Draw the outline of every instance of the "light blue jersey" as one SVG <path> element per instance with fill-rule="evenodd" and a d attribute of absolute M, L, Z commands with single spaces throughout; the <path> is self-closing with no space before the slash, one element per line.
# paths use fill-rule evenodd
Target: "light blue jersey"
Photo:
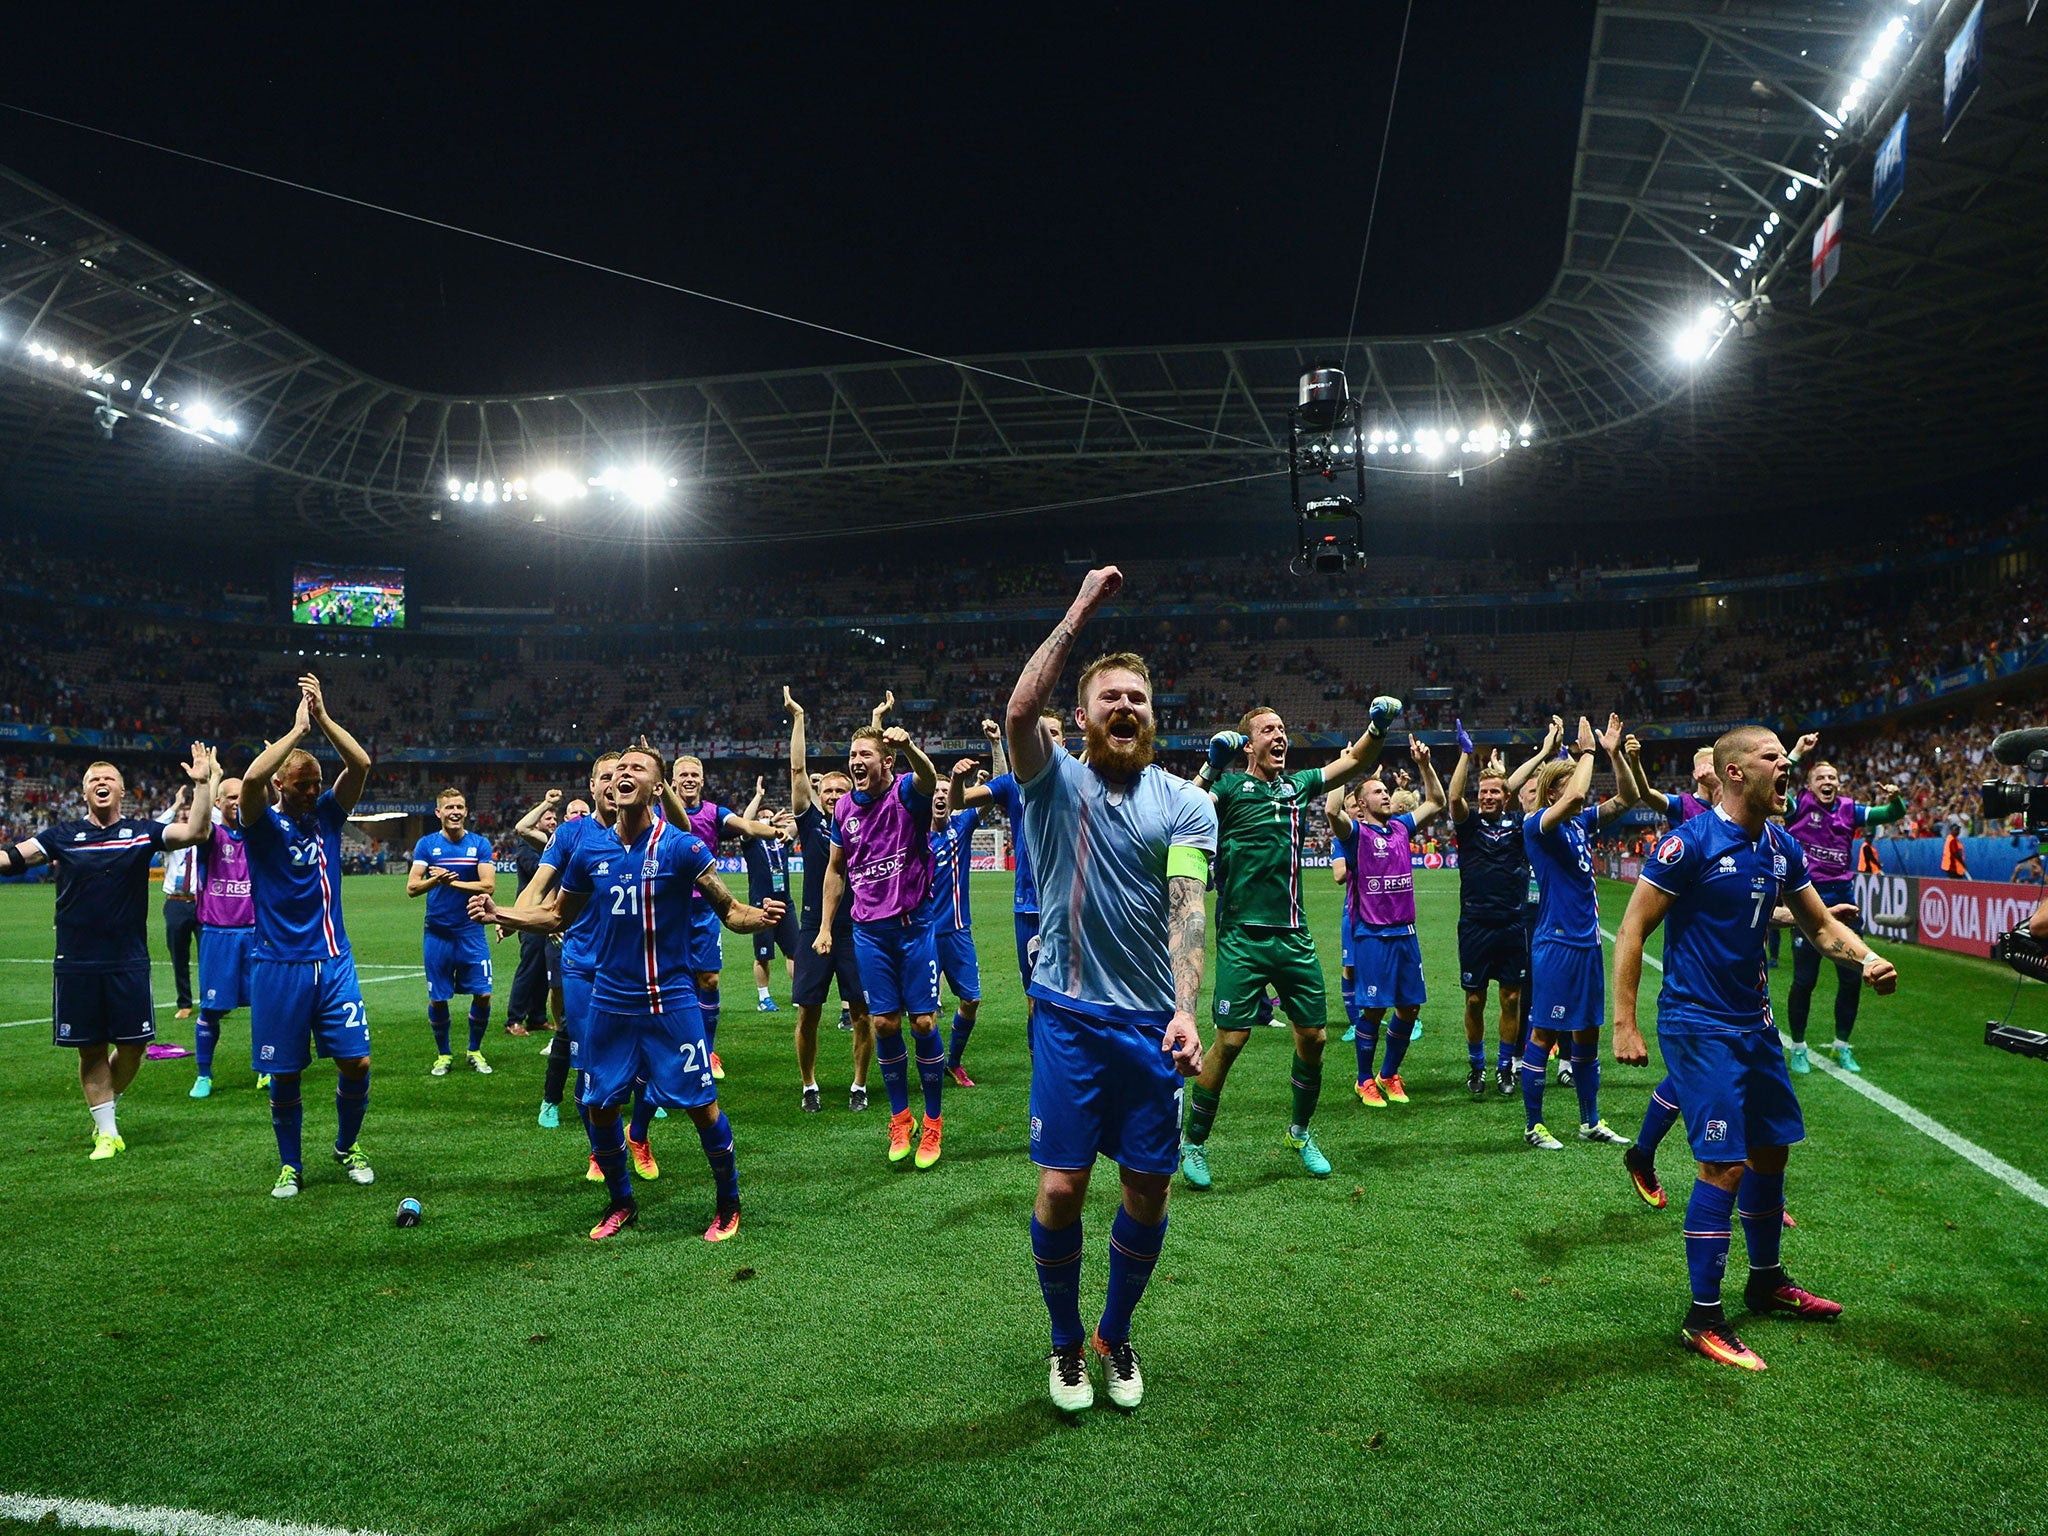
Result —
<path fill-rule="evenodd" d="M 1167 936 L 1168 849 L 1181 845 L 1215 854 L 1218 820 L 1208 795 L 1156 765 L 1115 787 L 1077 759 L 1060 751 L 1022 790 L 1025 827 L 1041 892 L 1040 946 L 1030 993 L 1079 1014 L 1117 1022 L 1132 1020 L 1162 1027 L 1173 1015 L 1175 999 Z"/>

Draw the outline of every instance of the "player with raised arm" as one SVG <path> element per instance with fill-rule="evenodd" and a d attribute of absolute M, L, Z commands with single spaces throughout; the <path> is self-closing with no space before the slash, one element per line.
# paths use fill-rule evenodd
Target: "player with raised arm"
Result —
<path fill-rule="evenodd" d="M 948 780 L 936 786 L 929 839 L 932 857 L 932 875 L 926 915 L 931 925 L 941 977 L 957 999 L 948 1033 L 946 1069 L 956 1086 L 966 1089 L 975 1086 L 962 1065 L 963 1053 L 976 1021 L 981 999 L 981 984 L 971 916 L 971 874 L 972 838 L 980 818 L 978 810 L 961 806 L 967 787 L 975 783 L 979 765 L 971 758 L 958 759 Z"/>
<path fill-rule="evenodd" d="M 845 905 L 836 910 L 833 942 L 822 952 L 814 945 L 823 921 L 823 895 L 832 852 L 829 830 L 838 801 L 853 788 L 849 775 L 836 770 L 820 775 L 814 784 L 807 767 L 806 714 L 785 686 L 782 700 L 791 720 L 789 773 L 795 832 L 805 874 L 792 995 L 797 1015 L 794 1042 L 801 1080 L 803 1110 L 815 1114 L 821 1107 L 815 1072 L 820 1021 L 829 989 L 835 985 L 853 1028 L 853 1084 L 849 1093 L 849 1110 L 860 1113 L 868 1107 L 867 1077 L 874 1050 L 872 1025 L 861 980 L 850 910 Z"/>
<path fill-rule="evenodd" d="M 1236 729 L 1216 733 L 1194 783 L 1209 794 L 1217 813 L 1217 955 L 1211 1019 L 1216 1032 L 1189 1097 L 1179 1168 L 1190 1186 L 1205 1190 L 1213 1183 L 1205 1150 L 1231 1065 L 1247 1043 L 1269 988 L 1292 1023 L 1294 1052 L 1290 1070 L 1291 1114 L 1284 1137 L 1311 1176 L 1327 1177 L 1331 1165 L 1314 1140 L 1309 1126 L 1320 1095 L 1328 1015 L 1323 967 L 1306 919 L 1301 863 L 1307 814 L 1318 794 L 1335 794 L 1379 760 L 1387 726 L 1400 711 L 1400 700 L 1384 696 L 1373 699 L 1365 732 L 1326 766 L 1287 773 L 1289 738 L 1281 715 L 1268 706 L 1245 712 Z M 1229 771 L 1241 754 L 1244 771 Z"/>
<path fill-rule="evenodd" d="M 780 835 L 773 826 L 703 799 L 705 770 L 701 759 L 687 754 L 676 758 L 671 768 L 670 786 L 687 819 L 688 827 L 715 855 L 719 841 L 726 836 L 770 838 Z M 695 938 L 692 965 L 699 992 L 705 1037 L 711 1049 L 713 1078 L 722 1079 L 725 1071 L 715 1049 L 721 1009 L 720 976 L 723 962 L 720 920 L 706 899 L 692 898 L 690 925 Z"/>
<path fill-rule="evenodd" d="M 1208 864 L 1217 844 L 1217 816 L 1207 795 L 1153 763 L 1154 719 L 1149 675 L 1142 659 L 1128 652 L 1100 657 L 1081 670 L 1074 718 L 1086 744 L 1086 762 L 1061 751 L 1041 718 L 1082 627 L 1122 586 L 1121 572 L 1110 566 L 1089 572 L 1065 616 L 1026 664 L 1006 707 L 1006 735 L 1041 887 L 1063 895 L 1042 909 L 1031 991 L 1035 1001 L 1029 1143 L 1039 1177 L 1031 1224 L 1032 1251 L 1051 1323 L 1050 1392 L 1057 1409 L 1076 1413 L 1094 1402 L 1079 1296 L 1085 1196 L 1098 1155 L 1118 1163 L 1122 1198 L 1111 1228 L 1107 1299 L 1092 1338 L 1112 1404 L 1127 1411 L 1139 1405 L 1144 1388 L 1129 1323 L 1162 1251 L 1172 1174 L 1178 1163 L 1181 1079 L 1200 1073 L 1202 1056 L 1195 1016 L 1201 986 Z"/>
<path fill-rule="evenodd" d="M 785 904 L 784 921 L 773 930 L 755 934 L 753 941 L 753 972 L 757 990 L 757 1012 L 779 1012 L 770 988 L 771 968 L 778 949 L 784 958 L 786 973 L 793 980 L 799 929 L 798 915 L 790 900 L 788 853 L 796 834 L 790 814 L 776 813 L 764 819 L 777 830 L 775 838 L 747 837 L 741 841 L 741 854 L 747 875 L 749 903 L 759 905 L 772 897 Z M 764 781 L 758 778 L 755 792 L 743 814 L 748 819 L 758 819 L 765 793 Z"/>
<path fill-rule="evenodd" d="M 203 1099 L 211 1095 L 213 1061 L 224 1015 L 247 1004 L 255 917 L 240 815 L 242 780 L 222 777 L 217 755 L 209 766 L 213 827 L 198 847 L 196 915 L 198 925 L 199 1008 L 195 1034 L 196 1077 L 188 1096 Z"/>
<path fill-rule="evenodd" d="M 467 1062 L 475 1072 L 488 1075 L 492 1070 L 480 1049 L 488 1029 L 492 988 L 492 960 L 484 931 L 466 917 L 469 896 L 496 892 L 495 869 L 490 842 L 467 827 L 467 801 L 462 791 L 450 785 L 442 790 L 435 801 L 439 830 L 420 837 L 413 850 L 406 888 L 408 898 L 427 897 L 423 938 L 423 958 L 428 1000 L 427 1012 L 437 1051 L 429 1075 L 444 1078 L 452 1066 L 450 1002 L 457 992 L 469 995 Z"/>
<path fill-rule="evenodd" d="M 1502 1096 L 1514 1091 L 1514 1061 L 1521 1048 L 1523 991 L 1528 979 L 1528 944 L 1520 920 L 1531 871 L 1521 835 L 1521 817 L 1513 808 L 1509 774 L 1492 759 L 1479 771 L 1474 798 L 1466 798 L 1475 759 L 1473 742 L 1459 719 L 1455 724 L 1460 755 L 1448 788 L 1448 811 L 1458 851 L 1460 901 L 1458 925 L 1460 984 L 1464 994 L 1464 1027 L 1468 1050 L 1468 1089 L 1476 1100 L 1486 1092 L 1485 1009 L 1489 985 L 1498 987 L 1498 1050 L 1495 1084 Z"/>
<path fill-rule="evenodd" d="M 928 1169 L 941 1158 L 946 1047 L 935 1030 L 939 995 L 936 947 L 924 904 L 931 880 L 930 824 L 937 771 L 903 728 L 866 726 L 854 732 L 849 751 L 850 792 L 837 800 L 827 831 L 831 844 L 815 953 L 832 954 L 837 915 L 851 893 L 854 946 L 873 1024 L 876 1054 L 891 1103 L 888 1156 L 893 1163 L 908 1155 L 916 1138 L 915 1166 Z M 908 1013 L 923 1098 L 924 1124 L 919 1133 L 909 1104 L 907 1052 L 901 1032 Z M 911 760 L 912 773 L 897 776 L 893 764 L 899 751 Z"/>
<path fill-rule="evenodd" d="M 257 932 L 250 970 L 250 1016 L 254 1070 L 270 1074 L 271 1117 L 282 1166 L 270 1193 L 279 1199 L 297 1196 L 303 1183 L 301 1075 L 317 1055 L 334 1059 L 337 1070 L 335 1163 L 352 1183 L 371 1184 L 375 1176 L 358 1143 L 370 1086 L 370 1041 L 367 1017 L 342 914 L 340 834 L 366 783 L 371 758 L 352 735 L 327 715 L 319 680 L 303 675 L 293 728 L 265 747 L 243 774 L 245 812 L 252 786 L 270 785 L 278 800 L 242 817 Z M 333 787 L 324 791 L 321 762 L 299 744 L 317 729 L 343 765 Z"/>
<path fill-rule="evenodd" d="M 1769 820 L 1783 805 L 1790 767 L 1778 735 L 1762 727 L 1738 727 L 1714 743 L 1714 766 L 1722 789 L 1718 806 L 1660 838 L 1619 926 L 1614 961 L 1616 1060 L 1631 1065 L 1648 1060 L 1636 1012 L 1645 940 L 1668 917 L 1657 1025 L 1661 1052 L 1676 1084 L 1698 1169 L 1684 1223 L 1692 1302 L 1680 1334 L 1687 1346 L 1716 1362 L 1760 1372 L 1766 1364 L 1734 1334 L 1726 1319 L 1721 1292 L 1735 1217 L 1741 1220 L 1751 1264 L 1744 1299 L 1750 1310 L 1824 1322 L 1840 1315 L 1840 1305 L 1796 1286 L 1780 1262 L 1787 1148 L 1803 1138 L 1803 1122 L 1770 1008 L 1764 942 L 1770 913 L 1783 900 L 1807 941 L 1832 961 L 1858 965 L 1881 995 L 1894 990 L 1897 973 L 1822 903 L 1797 840 Z"/>
<path fill-rule="evenodd" d="M 1424 789 L 1413 810 L 1396 812 L 1384 774 L 1372 773 L 1346 798 L 1341 789 L 1330 792 L 1325 805 L 1335 844 L 1343 852 L 1350 875 L 1347 891 L 1347 929 L 1359 1021 L 1355 1042 L 1358 1078 L 1355 1092 L 1368 1108 L 1410 1102 L 1400 1072 L 1426 994 L 1416 922 L 1414 888 L 1415 836 L 1444 809 L 1445 795 L 1425 742 L 1411 734 L 1410 753 Z M 1387 1028 L 1384 1060 L 1375 1072 L 1374 1061 L 1381 1025 L 1390 1009 L 1395 1017 Z"/>
<path fill-rule="evenodd" d="M 1539 888 L 1538 928 L 1532 948 L 1533 1027 L 1528 1031 L 1520 1077 L 1527 1119 L 1526 1143 L 1543 1151 L 1563 1148 L 1543 1123 L 1546 1060 L 1550 1045 L 1568 1040 L 1582 1141 L 1627 1146 L 1627 1140 L 1609 1127 L 1598 1114 L 1599 1063 L 1596 1043 L 1606 1008 L 1595 875 L 1591 849 L 1592 833 L 1618 818 L 1634 802 L 1635 782 L 1621 758 L 1622 722 L 1614 714 L 1598 737 L 1582 715 L 1570 761 L 1547 762 L 1537 773 L 1535 800 L 1541 808 L 1523 817 L 1523 839 Z M 1589 806 L 1596 746 L 1605 751 L 1616 778 L 1616 795 Z"/>
<path fill-rule="evenodd" d="M 1806 770 L 1806 790 L 1788 797 L 1783 824 L 1803 850 L 1818 896 L 1825 906 L 1856 906 L 1855 914 L 1844 919 L 1851 932 L 1862 933 L 1861 911 L 1855 900 L 1853 853 L 1857 829 L 1896 821 L 1904 815 L 1905 805 L 1896 784 L 1883 784 L 1880 804 L 1867 805 L 1841 793 L 1839 769 L 1822 759 Z M 1790 1071 L 1803 1074 L 1811 1070 L 1806 1039 L 1811 1002 L 1819 978 L 1821 959 L 1817 949 L 1794 931 L 1792 980 L 1787 999 L 1787 1023 L 1793 1043 Z M 1832 1052 L 1843 1071 L 1861 1073 L 1849 1039 L 1856 1021 L 1864 975 L 1859 966 L 1837 963 Z M 1799 769 L 1819 743 L 1817 734 L 1800 736 L 1787 761 L 1790 768 Z"/>
<path fill-rule="evenodd" d="M 585 911 L 596 911 L 591 937 L 594 979 L 586 1030 L 578 1042 L 584 1065 L 581 1101 L 588 1111 L 594 1150 L 610 1195 L 608 1209 L 589 1235 L 595 1241 L 607 1240 L 638 1220 L 622 1120 L 639 1082 L 655 1104 L 683 1108 L 695 1124 L 714 1179 L 717 1207 L 703 1238 L 714 1243 L 732 1237 L 739 1228 L 740 1202 L 732 1130 L 719 1105 L 702 1023 L 689 914 L 692 901 L 701 898 L 734 932 L 753 933 L 780 920 L 780 902 L 757 908 L 734 900 L 714 871 L 714 851 L 684 825 L 655 814 L 665 779 L 664 766 L 654 748 L 629 746 L 615 759 L 613 844 L 595 836 L 582 840 L 561 866 L 558 902 L 500 909 L 488 894 L 470 898 L 472 919 L 524 931 L 556 932 L 572 926 Z"/>
<path fill-rule="evenodd" d="M 133 1080 L 155 1035 L 148 941 L 149 868 L 157 852 L 191 847 L 210 833 L 213 812 L 211 755 L 205 743 L 193 742 L 186 772 L 192 783 L 192 804 L 186 821 L 174 824 L 124 814 L 125 779 L 111 762 L 90 763 L 81 780 L 86 816 L 50 825 L 34 837 L 0 850 L 0 874 L 17 875 L 48 861 L 57 869 L 52 1027 L 54 1045 L 76 1050 L 82 1091 L 95 1128 L 89 1160 L 106 1160 L 126 1150 L 116 1115 L 118 1099 Z"/>
<path fill-rule="evenodd" d="M 1010 771 L 1001 726 L 986 718 L 981 725 L 982 733 L 991 744 L 993 775 L 986 783 L 966 788 L 961 802 L 964 809 L 978 809 L 990 803 L 1000 806 L 1007 821 L 1014 856 L 1013 887 L 1013 931 L 1021 981 L 1026 993 L 1026 1045 L 1030 1049 L 1030 1024 L 1033 1008 L 1028 989 L 1037 954 L 1040 917 L 1038 891 L 1024 829 L 1023 803 L 1015 774 Z M 1056 748 L 1065 751 L 1065 718 L 1050 709 L 1041 716 Z"/>

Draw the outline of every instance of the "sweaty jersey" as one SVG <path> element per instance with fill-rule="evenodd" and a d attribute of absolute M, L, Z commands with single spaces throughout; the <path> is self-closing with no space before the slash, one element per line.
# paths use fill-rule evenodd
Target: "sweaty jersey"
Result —
<path fill-rule="evenodd" d="M 471 830 L 452 840 L 438 829 L 419 839 L 411 855 L 413 863 L 449 870 L 457 880 L 473 882 L 478 878 L 479 866 L 493 862 L 493 850 L 486 839 Z M 465 933 L 472 925 L 467 908 L 470 893 L 440 886 L 427 892 L 425 927 L 440 933 Z"/>
<path fill-rule="evenodd" d="M 1214 790 L 1218 827 L 1217 877 L 1217 928 L 1248 926 L 1297 929 L 1304 925 L 1301 868 L 1304 815 L 1311 800 L 1323 792 L 1324 781 L 1321 769 L 1309 769 L 1267 781 L 1247 773 L 1227 773 L 1217 781 Z"/>
<path fill-rule="evenodd" d="M 1665 921 L 1664 970 L 1658 1005 L 1659 1033 L 1731 1034 L 1772 1026 L 1765 954 L 1771 914 L 1784 895 L 1811 885 L 1807 863 L 1797 839 L 1767 821 L 1755 840 L 1718 809 L 1660 837 L 1641 878 L 1674 898 Z"/>
<path fill-rule="evenodd" d="M 929 834 L 932 863 L 931 887 L 926 906 L 926 918 L 939 933 L 970 930 L 971 837 L 980 820 L 979 811 L 968 809 L 951 814 L 944 828 Z"/>
<path fill-rule="evenodd" d="M 163 849 L 166 825 L 147 818 L 124 817 L 104 827 L 88 818 L 53 824 L 34 837 L 57 869 L 55 970 L 61 974 L 131 968 L 148 965 L 147 923 L 148 871 L 154 855 Z"/>
<path fill-rule="evenodd" d="M 582 914 L 596 912 L 590 942 L 594 965 L 593 1006 L 605 1012 L 640 1015 L 662 1014 L 697 1002 L 688 919 L 699 876 L 713 866 L 712 850 L 691 831 L 655 817 L 630 845 L 621 845 L 615 836 L 610 847 L 594 837 L 580 841 L 561 874 L 564 893 L 587 897 Z"/>
<path fill-rule="evenodd" d="M 245 819 L 243 833 L 256 915 L 255 953 L 258 958 L 277 960 L 319 960 L 339 957 L 351 952 L 342 919 L 340 889 L 340 831 L 347 819 L 331 789 L 320 794 L 312 814 L 302 822 L 288 816 L 280 807 L 265 805 L 253 820 Z"/>
<path fill-rule="evenodd" d="M 590 843 L 613 849 L 622 847 L 611 828 L 592 815 L 561 823 L 540 855 L 540 861 L 557 871 L 557 884 L 576 850 Z M 587 903 L 562 934 L 562 966 L 580 974 L 591 970 L 595 962 L 594 939 L 598 916 L 594 903 Z"/>
<path fill-rule="evenodd" d="M 1415 829 L 1414 816 L 1405 812 L 1394 815 L 1383 825 L 1356 818 L 1349 833 L 1338 837 L 1349 871 L 1346 893 L 1346 916 L 1354 926 L 1385 935 L 1414 934 L 1416 913 L 1414 893 L 1412 840 Z"/>
<path fill-rule="evenodd" d="M 931 856 L 929 833 L 933 797 L 917 793 L 911 774 L 895 775 L 881 795 L 869 796 L 855 790 L 840 797 L 828 832 L 834 844 L 842 848 L 855 923 L 895 920 L 920 914 L 931 884 Z"/>
<path fill-rule="evenodd" d="M 1542 812 L 1531 812 L 1523 818 L 1523 838 L 1539 891 L 1536 940 L 1597 948 L 1600 942 L 1597 890 L 1589 838 L 1598 825 L 1598 807 L 1590 805 L 1546 833 L 1541 827 Z"/>
<path fill-rule="evenodd" d="M 1014 883 L 1013 910 L 1018 913 L 1036 914 L 1039 910 L 1037 889 L 1024 828 L 1025 817 L 1022 797 L 1014 774 L 1006 773 L 989 780 L 986 787 L 1007 818 L 1014 850 Z"/>
<path fill-rule="evenodd" d="M 1530 866 L 1522 834 L 1520 813 L 1506 810 L 1487 816 L 1474 807 L 1452 827 L 1457 846 L 1460 883 L 1460 920 L 1485 925 L 1507 925 L 1519 922 L 1530 880 Z"/>
<path fill-rule="evenodd" d="M 1022 785 L 1026 824 L 1044 890 L 1061 896 L 1041 906 L 1040 944 L 1029 992 L 1105 1022 L 1133 1021 L 1163 1028 L 1176 1006 L 1167 934 L 1168 849 L 1180 845 L 1215 852 L 1218 820 L 1208 796 L 1198 788 L 1153 764 L 1122 785 L 1112 785 L 1071 755 L 1057 751 L 1037 777 Z"/>
<path fill-rule="evenodd" d="M 201 926 L 217 928 L 253 928 L 255 919 L 247 855 L 240 830 L 216 823 L 207 840 L 199 845 L 198 886 L 196 917 Z"/>
<path fill-rule="evenodd" d="M 803 894 L 799 922 L 799 932 L 815 935 L 820 929 L 822 918 L 822 898 L 832 845 L 830 833 L 831 820 L 814 802 L 796 816 L 799 847 L 804 864 Z M 851 902 L 842 900 L 835 917 L 834 934 L 843 935 L 851 932 Z"/>

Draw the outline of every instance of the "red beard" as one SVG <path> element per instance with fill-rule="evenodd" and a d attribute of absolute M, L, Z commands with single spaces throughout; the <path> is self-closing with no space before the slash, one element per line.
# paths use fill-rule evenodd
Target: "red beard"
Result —
<path fill-rule="evenodd" d="M 1090 722 L 1086 730 L 1087 764 L 1109 779 L 1129 779 L 1154 761 L 1155 730 L 1128 711 L 1119 711 L 1110 717 L 1110 722 Z M 1109 723 L 1125 720 L 1135 722 L 1137 735 L 1121 741 L 1110 733 Z"/>

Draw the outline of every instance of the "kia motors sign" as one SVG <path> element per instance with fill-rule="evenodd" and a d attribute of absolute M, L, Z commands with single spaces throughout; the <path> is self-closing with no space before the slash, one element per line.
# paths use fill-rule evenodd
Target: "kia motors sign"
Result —
<path fill-rule="evenodd" d="M 1915 943 L 1978 956 L 1986 955 L 1993 940 L 2028 921 L 2042 895 L 2041 887 L 1990 882 L 1961 881 L 1890 874 L 1857 875 L 1854 888 L 1866 935 L 1872 939 Z"/>

